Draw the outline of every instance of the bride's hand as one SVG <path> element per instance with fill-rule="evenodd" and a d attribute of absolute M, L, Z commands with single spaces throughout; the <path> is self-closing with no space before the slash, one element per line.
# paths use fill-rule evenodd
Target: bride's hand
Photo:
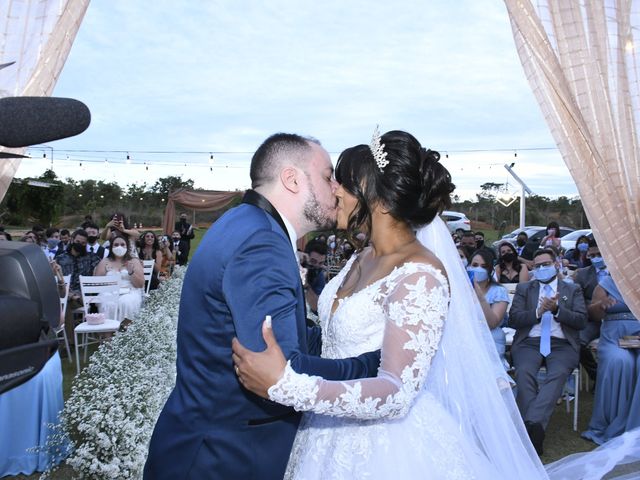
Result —
<path fill-rule="evenodd" d="M 271 327 L 270 321 L 264 320 L 262 327 L 262 334 L 267 347 L 263 352 L 254 352 L 246 348 L 235 337 L 232 341 L 233 359 L 235 371 L 242 385 L 247 389 L 264 398 L 268 398 L 268 389 L 280 379 L 284 371 L 286 364 L 286 360 L 278 344 Z"/>

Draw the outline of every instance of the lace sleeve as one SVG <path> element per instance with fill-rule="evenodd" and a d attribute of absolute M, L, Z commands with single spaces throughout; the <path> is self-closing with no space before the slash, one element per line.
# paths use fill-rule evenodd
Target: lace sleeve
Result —
<path fill-rule="evenodd" d="M 297 373 L 287 364 L 283 377 L 269 389 L 269 397 L 273 401 L 294 407 L 297 411 L 311 411 L 322 414 L 366 419 L 402 417 L 407 413 L 414 399 L 422 387 L 440 340 L 448 306 L 448 288 L 444 276 L 427 264 L 405 264 L 400 275 L 391 275 L 380 295 L 374 297 L 384 310 L 387 319 L 384 334 L 381 355 L 381 363 L 377 377 L 347 381 L 327 381 L 320 377 Z"/>

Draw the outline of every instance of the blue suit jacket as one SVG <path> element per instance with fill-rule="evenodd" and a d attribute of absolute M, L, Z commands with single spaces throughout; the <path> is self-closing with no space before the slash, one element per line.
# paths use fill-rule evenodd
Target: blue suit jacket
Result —
<path fill-rule="evenodd" d="M 223 215 L 207 232 L 192 259 L 183 284 L 178 325 L 176 385 L 161 413 L 152 436 L 145 472 L 145 479 L 282 479 L 299 420 L 299 414 L 289 408 L 263 399 L 242 388 L 233 370 L 231 340 L 235 336 L 252 351 L 265 349 L 260 328 L 266 314 L 271 315 L 274 332 L 283 351 L 296 371 L 338 380 L 377 375 L 379 352 L 343 360 L 331 360 L 318 357 L 320 346 L 320 331 L 306 328 L 304 301 L 298 265 L 289 238 L 275 219 L 261 208 L 247 204 L 242 204 Z"/>

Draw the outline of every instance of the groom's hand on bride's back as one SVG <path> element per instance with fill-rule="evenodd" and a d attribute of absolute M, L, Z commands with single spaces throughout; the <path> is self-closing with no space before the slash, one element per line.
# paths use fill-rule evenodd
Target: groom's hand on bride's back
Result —
<path fill-rule="evenodd" d="M 234 368 L 241 384 L 247 389 L 264 398 L 268 398 L 268 389 L 280 379 L 286 365 L 286 359 L 278 344 L 269 320 L 264 321 L 262 327 L 262 334 L 267 348 L 261 352 L 254 352 L 244 347 L 237 338 L 232 339 L 232 344 Z"/>

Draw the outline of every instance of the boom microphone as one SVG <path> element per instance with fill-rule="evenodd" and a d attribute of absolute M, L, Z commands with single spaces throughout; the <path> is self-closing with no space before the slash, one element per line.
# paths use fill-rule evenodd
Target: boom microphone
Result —
<path fill-rule="evenodd" d="M 0 99 L 0 145 L 12 148 L 16 148 L 30 146 L 70 137 L 80 134 L 88 128 L 91 118 L 90 111 L 85 104 L 75 99 L 55 97 L 6 97 Z"/>

